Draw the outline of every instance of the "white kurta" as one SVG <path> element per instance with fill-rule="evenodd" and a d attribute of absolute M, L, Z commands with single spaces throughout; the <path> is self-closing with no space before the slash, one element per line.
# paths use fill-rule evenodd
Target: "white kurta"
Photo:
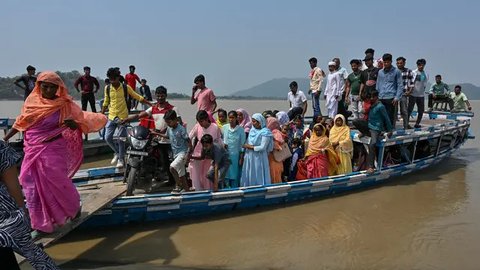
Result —
<path fill-rule="evenodd" d="M 333 119 L 336 116 L 338 107 L 338 99 L 340 98 L 341 92 L 341 81 L 340 83 L 341 78 L 339 73 L 338 72 L 334 72 L 327 75 L 327 82 L 324 94 L 326 97 L 326 105 L 328 113 L 328 117 Z"/>

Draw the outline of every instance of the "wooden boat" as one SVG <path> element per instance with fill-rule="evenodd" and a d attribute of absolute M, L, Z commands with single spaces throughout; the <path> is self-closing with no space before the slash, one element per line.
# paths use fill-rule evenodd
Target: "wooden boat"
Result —
<path fill-rule="evenodd" d="M 80 227 L 111 226 L 134 222 L 146 222 L 200 216 L 240 209 L 255 208 L 261 206 L 283 204 L 315 198 L 377 185 L 396 178 L 434 165 L 447 158 L 464 144 L 466 140 L 474 138 L 469 132 L 472 113 L 463 113 L 457 114 L 432 112 L 426 115 L 423 122 L 424 128 L 406 130 L 398 129 L 391 138 L 385 138 L 378 142 L 379 155 L 377 160 L 378 170 L 372 174 L 368 174 L 364 171 L 359 171 L 346 175 L 341 175 L 262 186 L 255 186 L 222 190 L 218 192 L 205 191 L 185 193 L 177 195 L 168 194 L 146 194 L 127 197 L 119 196 L 84 222 Z M 79 172 L 73 181 L 80 187 L 87 185 L 100 185 L 117 181 L 123 181 L 123 173 L 112 167 L 105 167 L 86 170 Z M 383 162 L 386 153 L 396 147 L 410 148 L 409 157 L 394 165 L 388 165 Z M 352 138 L 356 144 L 365 144 L 369 142 L 369 137 L 358 138 L 356 130 L 352 130 Z M 428 151 L 420 153 L 420 148 L 425 149 L 426 144 Z"/>

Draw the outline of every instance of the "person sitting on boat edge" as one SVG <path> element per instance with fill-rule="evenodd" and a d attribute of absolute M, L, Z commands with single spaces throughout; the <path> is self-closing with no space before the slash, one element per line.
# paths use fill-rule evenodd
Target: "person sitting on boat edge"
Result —
<path fill-rule="evenodd" d="M 368 126 L 370 139 L 369 148 L 367 159 L 368 166 L 367 173 L 372 174 L 375 170 L 375 159 L 376 145 L 379 140 L 382 133 L 387 132 L 387 136 L 391 137 L 393 129 L 390 118 L 384 105 L 378 100 L 378 91 L 371 91 L 371 97 L 372 105 L 369 112 L 368 119 Z M 382 166 L 382 164 L 378 164 L 378 166 Z"/>
<path fill-rule="evenodd" d="M 454 92 L 450 93 L 451 104 L 452 112 L 461 112 L 468 111 L 466 110 L 471 111 L 472 109 L 470 102 L 468 100 L 467 96 L 462 92 L 461 91 L 461 87 L 460 85 L 456 85 L 454 89 Z"/>
<path fill-rule="evenodd" d="M 238 113 L 235 111 L 229 111 L 228 116 L 229 124 L 223 126 L 223 141 L 229 153 L 231 163 L 225 177 L 225 188 L 235 188 L 239 187 L 240 183 L 240 179 L 241 167 L 243 163 L 244 148 L 242 147 L 246 140 L 246 135 L 243 127 L 239 125 L 238 118 Z"/>
<path fill-rule="evenodd" d="M 298 115 L 304 116 L 306 112 L 308 106 L 307 102 L 307 98 L 303 92 L 304 91 L 298 90 L 298 85 L 296 81 L 292 81 L 289 86 L 290 90 L 287 95 L 287 99 L 289 103 L 289 108 L 290 108 L 287 114 L 288 114 L 289 119 L 292 120 Z"/>
<path fill-rule="evenodd" d="M 182 125 L 182 121 L 179 115 L 177 107 L 173 106 L 166 100 L 168 95 L 167 92 L 167 88 L 162 85 L 155 89 L 156 102 L 153 106 L 144 111 L 126 118 L 119 123 L 123 124 L 128 123 L 137 119 L 141 119 L 140 125 L 150 129 L 155 134 L 164 134 L 167 130 L 168 125 L 164 119 L 164 117 L 168 111 L 172 110 L 176 112 L 180 125 Z M 160 160 L 160 164 L 165 172 L 169 171 L 170 164 L 169 155 L 170 147 L 168 144 L 171 142 L 166 138 L 161 138 L 162 143 L 158 145 L 161 155 L 159 156 Z M 175 184 L 175 177 L 168 175 L 170 185 Z"/>
<path fill-rule="evenodd" d="M 213 183 L 206 176 L 211 164 L 211 160 L 203 158 L 201 158 L 202 152 L 202 146 L 200 142 L 201 138 L 206 134 L 211 135 L 215 143 L 222 143 L 221 132 L 217 125 L 211 122 L 211 116 L 204 110 L 197 111 L 196 118 L 197 122 L 189 133 L 189 136 L 193 143 L 193 147 L 192 157 L 189 165 L 190 175 L 193 187 L 196 191 L 207 190 L 213 190 Z"/>
<path fill-rule="evenodd" d="M 165 113 L 163 117 L 168 127 L 165 135 L 160 135 L 169 139 L 172 152 L 173 156 L 173 161 L 169 165 L 169 169 L 176 183 L 176 186 L 173 192 L 190 191 L 186 178 L 186 167 L 191 157 L 192 149 L 192 144 L 187 132 L 184 126 L 179 123 L 179 119 L 175 110 L 170 110 Z"/>
<path fill-rule="evenodd" d="M 107 124 L 105 128 L 105 140 L 110 147 L 114 152 L 114 156 L 110 164 L 116 164 L 116 167 L 124 167 L 125 161 L 124 159 L 125 155 L 125 141 L 121 140 L 114 142 L 113 137 L 118 128 L 118 136 L 122 138 L 127 138 L 126 126 L 120 124 L 120 121 L 128 117 L 128 97 L 131 97 L 151 106 L 152 104 L 134 91 L 129 85 L 123 84 L 120 80 L 121 74 L 119 68 L 108 68 L 107 75 L 111 83 L 105 86 L 104 97 L 104 101 L 101 112 L 104 113 L 108 109 L 109 111 Z"/>
<path fill-rule="evenodd" d="M 438 101 L 448 103 L 449 107 L 451 105 L 450 98 L 450 90 L 448 85 L 443 82 L 442 81 L 442 76 L 438 74 L 438 75 L 435 76 L 435 84 L 432 84 L 429 91 L 428 98 L 428 110 L 429 112 L 433 110 L 433 103 Z M 450 107 L 450 111 L 454 108 Z"/>
<path fill-rule="evenodd" d="M 353 143 L 350 134 L 350 128 L 346 124 L 345 117 L 341 114 L 337 114 L 334 120 L 334 126 L 330 129 L 329 139 L 339 158 L 339 162 L 338 167 L 337 174 L 347 174 L 352 172 Z"/>
<path fill-rule="evenodd" d="M 242 187 L 271 184 L 271 180 L 268 157 L 268 153 L 273 150 L 273 135 L 270 130 L 266 126 L 266 119 L 259 113 L 252 114 L 252 129 L 251 129 L 246 142 L 243 146 L 245 149 L 244 161 L 242 169 L 241 178 L 240 182 Z"/>
<path fill-rule="evenodd" d="M 0 239 L 0 261 L 2 265 L 2 269 L 20 269 L 15 258 L 14 251 L 25 258 L 32 265 L 34 269 L 59 269 L 53 260 L 32 240 L 30 232 L 31 230 L 27 211 L 25 207 L 22 191 L 18 179 L 18 170 L 17 166 L 21 158 L 19 154 L 4 141 L 0 141 Z"/>
<path fill-rule="evenodd" d="M 229 167 L 231 163 L 228 152 L 225 148 L 223 144 L 218 143 L 214 143 L 213 137 L 209 134 L 204 134 L 201 139 L 202 149 L 202 154 L 200 159 L 207 159 L 211 160 L 211 164 L 208 170 L 206 175 L 207 179 L 213 183 L 213 191 L 218 191 L 219 188 L 223 189 L 225 186 L 225 177 Z"/>

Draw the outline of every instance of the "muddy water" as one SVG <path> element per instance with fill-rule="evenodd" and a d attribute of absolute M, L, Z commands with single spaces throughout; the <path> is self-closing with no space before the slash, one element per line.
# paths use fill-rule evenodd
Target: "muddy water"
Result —
<path fill-rule="evenodd" d="M 480 269 L 480 166 L 479 140 L 469 142 L 451 158 L 434 167 L 396 179 L 388 184 L 362 191 L 285 207 L 264 208 L 256 211 L 247 211 L 201 219 L 134 225 L 74 232 L 46 251 L 66 269 L 269 269 Z M 86 166 L 107 164 L 110 157 L 106 156 L 104 160 L 91 163 Z M 474 120 L 473 128 L 476 135 L 480 135 L 478 120 Z M 480 102 L 472 102 L 477 114 L 480 114 Z M 245 104 L 224 103 L 232 107 Z M 261 110 L 265 108 L 263 104 L 256 108 L 246 108 Z"/>

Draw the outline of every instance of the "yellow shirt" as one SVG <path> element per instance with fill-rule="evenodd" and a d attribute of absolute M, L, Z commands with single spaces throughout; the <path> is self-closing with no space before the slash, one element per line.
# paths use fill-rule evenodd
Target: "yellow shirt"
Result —
<path fill-rule="evenodd" d="M 110 97 L 107 93 L 107 86 L 105 86 L 104 95 L 105 99 L 104 100 L 103 107 L 109 106 L 109 112 L 108 116 L 109 120 L 113 120 L 117 117 L 122 120 L 128 117 L 128 110 L 126 102 L 125 104 L 125 100 L 124 91 L 121 83 L 117 89 L 112 85 L 110 85 Z M 135 92 L 131 87 L 127 85 L 127 93 L 133 98 L 141 102 L 145 99 Z"/>

